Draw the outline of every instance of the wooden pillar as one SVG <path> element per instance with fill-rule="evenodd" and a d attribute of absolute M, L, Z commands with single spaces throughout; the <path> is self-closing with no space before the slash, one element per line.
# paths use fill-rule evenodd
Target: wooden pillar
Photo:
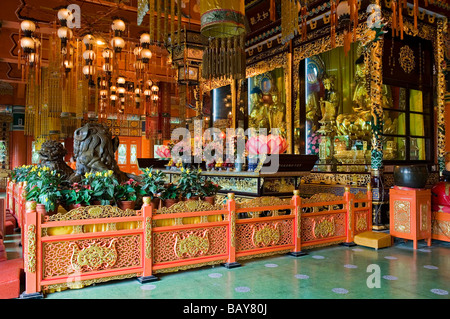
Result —
<path fill-rule="evenodd" d="M 160 279 L 152 274 L 152 266 L 153 250 L 152 227 L 152 214 L 151 197 L 144 197 L 143 200 L 142 212 L 144 221 L 143 225 L 144 229 L 143 228 L 144 243 L 142 261 L 143 259 L 143 272 L 142 276 L 137 278 L 140 283 L 144 283 L 154 281 Z"/>
<path fill-rule="evenodd" d="M 236 210 L 235 193 L 228 193 L 227 205 L 229 226 L 228 229 L 228 252 L 229 256 L 227 262 L 222 265 L 229 269 L 239 267 L 242 265 L 236 262 Z"/>
<path fill-rule="evenodd" d="M 307 255 L 307 253 L 301 251 L 301 226 L 302 204 L 302 200 L 300 196 L 300 191 L 298 190 L 294 190 L 294 195 L 291 201 L 291 205 L 294 205 L 294 213 L 295 215 L 293 231 L 294 235 L 293 237 L 294 239 L 294 250 L 291 252 L 289 252 L 289 255 L 296 257 Z"/>
<path fill-rule="evenodd" d="M 20 296 L 21 299 L 42 299 L 43 295 L 40 288 L 39 277 L 39 271 L 40 267 L 38 263 L 42 262 L 39 257 L 39 238 L 38 234 L 40 230 L 40 214 L 36 210 L 36 202 L 31 201 L 26 203 L 25 224 L 22 230 L 23 233 L 25 233 L 23 245 L 24 247 L 24 260 L 25 282 L 25 291 Z"/>

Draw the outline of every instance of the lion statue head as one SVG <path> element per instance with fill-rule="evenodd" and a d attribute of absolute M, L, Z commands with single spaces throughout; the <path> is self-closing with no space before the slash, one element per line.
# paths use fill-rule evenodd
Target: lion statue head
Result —
<path fill-rule="evenodd" d="M 86 173 L 92 173 L 101 172 L 107 170 L 112 170 L 119 182 L 125 181 L 133 177 L 121 171 L 118 166 L 114 155 L 119 145 L 119 140 L 117 136 L 113 138 L 110 130 L 106 125 L 99 123 L 88 123 L 74 131 L 74 158 L 76 161 L 76 172 L 75 176 L 72 180 L 78 179 Z"/>
<path fill-rule="evenodd" d="M 67 153 L 67 151 L 61 143 L 57 141 L 51 140 L 47 140 L 42 144 L 41 148 L 38 152 L 40 160 L 40 166 L 44 166 L 48 167 L 52 170 L 58 171 L 63 175 L 68 178 L 73 174 L 72 168 L 65 163 L 64 157 Z"/>

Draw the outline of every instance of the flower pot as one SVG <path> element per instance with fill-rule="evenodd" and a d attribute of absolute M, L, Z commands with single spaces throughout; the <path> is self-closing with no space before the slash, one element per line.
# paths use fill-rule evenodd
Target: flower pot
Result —
<path fill-rule="evenodd" d="M 58 211 L 59 204 L 55 204 L 55 206 L 54 210 L 50 211 L 47 212 L 44 204 L 39 204 L 39 202 L 36 206 L 36 211 L 42 213 L 43 216 L 51 216 L 57 213 Z"/>
<path fill-rule="evenodd" d="M 129 209 L 134 210 L 135 206 L 135 201 L 118 201 L 118 207 L 123 210 Z"/>
<path fill-rule="evenodd" d="M 165 199 L 164 201 L 163 199 L 163 203 L 164 207 L 169 207 L 177 203 L 178 201 L 179 203 L 179 199 Z"/>
<path fill-rule="evenodd" d="M 193 196 L 188 199 L 186 199 L 186 201 L 195 200 L 193 201 L 198 200 L 199 200 L 200 197 L 198 196 Z"/>
<path fill-rule="evenodd" d="M 153 198 L 151 201 L 152 210 L 156 210 L 160 208 L 161 200 L 160 198 Z"/>
<path fill-rule="evenodd" d="M 216 204 L 215 203 L 215 199 L 216 197 L 215 195 L 213 196 L 207 196 L 204 198 L 204 202 L 205 201 L 211 204 L 212 205 Z"/>
<path fill-rule="evenodd" d="M 421 164 L 415 165 L 399 165 L 395 166 L 394 171 L 394 185 L 397 186 L 413 188 L 424 188 L 429 174 L 427 165 Z"/>

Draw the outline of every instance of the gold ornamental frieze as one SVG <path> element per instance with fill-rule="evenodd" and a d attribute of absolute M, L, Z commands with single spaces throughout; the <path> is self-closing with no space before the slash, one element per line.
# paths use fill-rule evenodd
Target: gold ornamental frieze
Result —
<path fill-rule="evenodd" d="M 334 218 L 332 217 L 330 218 L 325 218 L 317 219 L 314 221 L 313 230 L 314 236 L 317 238 L 321 238 L 333 236 L 335 233 L 335 227 Z"/>
<path fill-rule="evenodd" d="M 36 270 L 36 244 L 37 246 L 36 239 L 36 226 L 32 224 L 28 226 L 27 237 L 27 257 L 26 261 L 27 271 L 33 274 Z"/>
<path fill-rule="evenodd" d="M 200 235 L 195 234 L 197 233 L 191 232 L 186 236 L 181 236 L 178 233 L 174 234 L 175 240 L 174 249 L 175 253 L 178 258 L 182 258 L 195 257 L 207 254 L 210 246 L 209 241 L 208 234 L 208 230 L 206 230 Z"/>
<path fill-rule="evenodd" d="M 397 200 L 395 201 L 394 202 L 394 230 L 400 232 L 406 233 L 410 233 L 410 226 L 411 220 L 410 222 L 411 210 L 411 206 L 409 201 L 403 201 Z"/>
<path fill-rule="evenodd" d="M 206 201 L 198 200 L 189 200 L 187 201 L 181 201 L 169 207 L 163 207 L 157 210 L 157 214 L 169 214 L 185 212 L 197 212 L 206 211 L 223 210 L 224 208 L 222 204 L 218 204 L 212 205 Z"/>
<path fill-rule="evenodd" d="M 408 74 L 412 72 L 414 69 L 416 64 L 413 50 L 407 45 L 404 45 L 400 50 L 399 57 L 399 61 L 400 65 L 404 71 L 404 72 Z"/>
<path fill-rule="evenodd" d="M 129 209 L 123 210 L 115 206 L 105 205 L 90 205 L 92 206 L 80 207 L 73 209 L 66 213 L 58 213 L 54 215 L 45 217 L 45 221 L 66 221 L 73 220 L 94 219 L 103 218 L 124 217 L 139 216 L 142 212 Z"/>
<path fill-rule="evenodd" d="M 357 216 L 356 225 L 356 231 L 360 232 L 361 231 L 366 230 L 368 225 L 367 222 L 367 220 L 364 214 L 361 214 L 358 218 Z"/>
<path fill-rule="evenodd" d="M 279 227 L 279 223 L 271 224 L 266 223 L 262 225 L 253 225 L 252 238 L 252 242 L 255 247 L 265 247 L 275 245 L 279 242 L 281 236 Z"/>
<path fill-rule="evenodd" d="M 101 267 L 107 269 L 112 267 L 116 263 L 118 256 L 115 245 L 117 239 L 115 238 L 108 243 L 110 244 L 93 241 L 86 246 L 81 248 L 75 243 L 72 243 L 68 246 L 74 249 L 71 257 L 71 264 L 74 271 L 82 272 L 98 270 Z"/>

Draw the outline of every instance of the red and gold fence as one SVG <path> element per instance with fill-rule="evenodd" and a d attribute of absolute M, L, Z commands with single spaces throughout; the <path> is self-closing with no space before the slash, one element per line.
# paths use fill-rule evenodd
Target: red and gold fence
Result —
<path fill-rule="evenodd" d="M 371 229 L 371 188 L 364 194 L 352 195 L 348 187 L 343 197 L 322 194 L 309 199 L 301 199 L 297 190 L 291 199 L 281 199 L 274 197 L 264 197 L 237 202 L 231 192 L 224 204 L 212 205 L 204 201 L 184 201 L 167 208 L 152 210 L 149 198 L 145 198 L 141 210 L 122 210 L 113 206 L 96 206 L 80 207 L 68 212 L 45 217 L 37 211 L 35 202 L 27 202 L 24 223 L 22 228 L 26 279 L 25 297 L 68 288 L 78 288 L 95 283 L 116 279 L 136 277 L 142 282 L 156 279 L 155 274 L 221 263 L 228 268 L 239 266 L 238 261 L 258 257 L 289 252 L 295 256 L 303 255 L 302 249 L 340 243 L 352 243 L 354 234 Z"/>

